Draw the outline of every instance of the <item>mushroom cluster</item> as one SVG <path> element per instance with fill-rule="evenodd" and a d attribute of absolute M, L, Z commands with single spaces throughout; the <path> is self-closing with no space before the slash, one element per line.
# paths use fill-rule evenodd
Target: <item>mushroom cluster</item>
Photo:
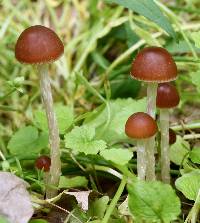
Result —
<path fill-rule="evenodd" d="M 177 91 L 174 85 L 169 83 L 177 78 L 177 68 L 175 63 L 172 57 L 168 51 L 163 48 L 159 47 L 147 47 L 140 51 L 137 55 L 132 64 L 131 71 L 131 76 L 135 79 L 146 82 L 147 84 L 147 108 L 145 116 L 151 117 L 151 121 L 155 122 L 156 114 L 156 105 L 160 110 L 160 120 L 161 142 L 161 172 L 163 182 L 170 183 L 170 170 L 169 149 L 170 133 L 173 137 L 172 142 L 174 142 L 174 132 L 169 131 L 169 109 L 174 107 L 178 105 L 180 99 Z M 156 180 L 155 169 L 155 158 L 156 146 L 155 139 L 157 127 L 153 135 L 149 135 L 148 140 L 144 141 L 137 146 L 137 170 L 139 178 L 145 180 Z M 125 132 L 128 137 L 137 139 L 137 135 L 133 134 L 138 127 L 141 132 L 142 130 L 141 135 L 146 134 L 147 128 L 150 132 L 152 127 L 142 125 L 138 126 L 137 122 L 131 122 L 132 118 L 139 115 L 136 113 L 129 117 L 126 124 L 125 128 Z M 154 123 L 156 127 L 156 123 Z"/>

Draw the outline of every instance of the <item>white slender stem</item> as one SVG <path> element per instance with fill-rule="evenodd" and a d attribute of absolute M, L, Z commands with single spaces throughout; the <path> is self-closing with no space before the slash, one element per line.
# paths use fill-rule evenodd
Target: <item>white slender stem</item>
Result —
<path fill-rule="evenodd" d="M 155 119 L 156 111 L 156 103 L 157 89 L 158 85 L 157 83 L 153 83 L 149 82 L 151 83 L 147 83 L 147 112 L 151 117 Z"/>
<path fill-rule="evenodd" d="M 160 121 L 161 139 L 161 173 L 162 181 L 165 183 L 170 183 L 170 166 L 169 149 L 169 110 L 167 109 L 160 109 Z"/>
<path fill-rule="evenodd" d="M 147 166 L 146 175 L 146 179 L 147 181 L 151 181 L 156 179 L 155 174 L 155 155 L 154 157 L 155 151 L 155 136 L 152 136 L 148 141 L 146 148 Z M 147 86 L 147 113 L 155 119 L 156 111 L 156 99 L 158 83 L 148 83 Z"/>
<path fill-rule="evenodd" d="M 156 179 L 155 172 L 155 155 L 154 157 L 155 151 L 155 136 L 152 137 L 147 140 L 146 147 L 146 158 L 147 162 L 146 175 L 146 180 L 149 181 L 154 181 Z"/>
<path fill-rule="evenodd" d="M 138 178 L 141 180 L 145 180 L 146 170 L 147 163 L 146 156 L 145 146 L 146 140 L 138 140 L 137 143 L 137 170 Z"/>
<path fill-rule="evenodd" d="M 50 155 L 51 159 L 50 175 L 49 184 L 56 187 L 58 186 L 59 180 L 61 173 L 61 166 L 60 155 L 59 146 L 60 142 L 58 126 L 57 123 L 56 118 L 53 107 L 53 101 L 50 82 L 48 75 L 48 65 L 39 65 L 38 68 L 40 76 L 40 85 L 42 97 L 42 99 L 47 117 L 49 132 Z M 47 189 L 47 198 L 51 198 L 57 194 L 57 191 L 54 189 Z"/>

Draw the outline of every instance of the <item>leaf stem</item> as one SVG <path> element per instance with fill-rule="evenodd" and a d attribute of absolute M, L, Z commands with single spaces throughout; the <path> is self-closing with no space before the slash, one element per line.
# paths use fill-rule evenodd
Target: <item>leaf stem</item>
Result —
<path fill-rule="evenodd" d="M 123 192 L 126 184 L 127 183 L 127 179 L 124 175 L 123 177 L 116 193 L 115 194 L 115 195 L 112 200 L 105 214 L 103 219 L 102 219 L 101 223 L 108 223 L 109 220 L 111 215 L 112 215 L 113 212 L 115 207 Z"/>
<path fill-rule="evenodd" d="M 169 128 L 171 128 L 175 131 L 187 130 L 200 128 L 200 122 L 198 119 L 196 122 L 192 123 L 186 123 L 188 124 L 181 123 L 181 125 L 172 126 Z"/>

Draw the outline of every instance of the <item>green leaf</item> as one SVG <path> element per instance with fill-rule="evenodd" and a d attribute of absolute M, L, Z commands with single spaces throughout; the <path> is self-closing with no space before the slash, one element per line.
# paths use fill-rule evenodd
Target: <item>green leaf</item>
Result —
<path fill-rule="evenodd" d="M 174 38 L 176 38 L 176 36 L 175 32 L 167 18 L 163 14 L 159 7 L 156 5 L 154 1 L 150 0 L 108 0 L 104 0 L 107 2 L 111 3 L 115 3 L 123 6 L 137 13 L 142 15 L 148 19 L 150 19 L 151 20 L 162 28 L 170 35 Z"/>
<path fill-rule="evenodd" d="M 88 221 L 88 217 L 87 217 L 85 212 L 79 207 L 76 207 L 76 208 L 72 210 L 73 215 L 70 215 L 69 221 L 70 223 L 74 223 L 87 222 Z"/>
<path fill-rule="evenodd" d="M 183 164 L 186 160 L 186 159 L 188 156 L 189 150 L 190 146 L 188 142 L 183 139 L 182 137 L 178 136 L 177 137 L 176 143 L 170 146 L 170 160 L 176 164 L 179 165 Z M 182 161 L 185 160 L 184 162 Z"/>
<path fill-rule="evenodd" d="M 2 216 L 0 216 L 0 223 L 9 223 L 7 219 Z"/>
<path fill-rule="evenodd" d="M 108 160 L 112 162 L 120 165 L 124 165 L 128 164 L 128 163 L 131 159 L 133 155 L 134 154 L 130 151 L 126 149 L 115 148 L 111 148 L 111 149 L 102 150 L 100 153 L 101 156 L 106 160 Z"/>
<path fill-rule="evenodd" d="M 130 97 L 135 98 L 138 94 L 141 86 L 141 82 L 138 81 L 133 79 L 129 76 L 128 77 L 126 73 L 125 76 L 122 76 L 118 78 L 115 78 L 112 82 L 111 80 L 111 85 L 112 97 L 113 99 L 118 98 L 126 98 Z"/>
<path fill-rule="evenodd" d="M 105 70 L 106 70 L 110 63 L 109 62 L 104 56 L 103 58 L 103 54 L 102 56 L 98 51 L 96 51 L 91 54 L 92 58 L 94 61 L 96 63 L 102 68 Z"/>
<path fill-rule="evenodd" d="M 172 221 L 172 220 L 176 220 L 181 210 L 180 207 L 181 206 L 180 201 L 175 192 L 171 186 L 157 181 L 151 182 L 138 181 L 129 185 L 128 186 L 128 192 L 129 194 L 128 199 L 128 203 L 129 209 L 132 215 L 137 219 L 141 221 L 152 222 L 168 223 Z"/>
<path fill-rule="evenodd" d="M 194 148 L 193 148 L 189 155 L 189 156 L 193 163 L 195 163 L 200 164 L 200 148 L 196 147 Z"/>
<path fill-rule="evenodd" d="M 97 218 L 102 219 L 104 215 L 107 208 L 108 202 L 109 202 L 109 198 L 108 196 L 104 196 L 99 199 L 96 199 L 95 201 L 90 204 L 88 212 L 89 217 Z"/>
<path fill-rule="evenodd" d="M 95 140 L 95 128 L 91 127 L 83 126 L 79 127 L 76 127 L 69 133 L 65 135 L 65 146 L 68 148 L 72 149 L 77 152 L 82 152 L 86 154 L 96 154 L 101 150 L 105 149 L 107 146 L 106 147 L 106 142 L 102 140 Z"/>
<path fill-rule="evenodd" d="M 200 48 L 200 31 L 196 31 L 198 32 L 192 32 L 191 35 L 195 43 L 195 46 L 198 48 Z"/>
<path fill-rule="evenodd" d="M 28 223 L 49 223 L 45 220 L 41 219 L 35 219 L 33 220 L 32 220 Z"/>
<path fill-rule="evenodd" d="M 198 68 L 198 71 L 190 73 L 190 76 L 193 84 L 195 85 L 198 92 L 199 94 L 200 92 L 200 72 Z"/>
<path fill-rule="evenodd" d="M 55 112 L 58 124 L 59 130 L 61 134 L 64 134 L 65 132 L 73 123 L 74 118 L 72 109 L 67 106 L 66 106 L 59 104 L 55 106 Z M 34 113 L 34 122 L 37 127 L 45 131 L 48 131 L 48 127 L 46 115 L 44 110 L 39 110 Z"/>
<path fill-rule="evenodd" d="M 37 128 L 36 128 L 32 126 L 27 126 L 20 129 L 16 132 L 15 132 L 8 143 L 8 148 L 11 154 L 15 155 L 24 154 L 37 154 L 44 148 L 48 146 L 48 134 L 44 132 L 39 135 Z"/>
<path fill-rule="evenodd" d="M 77 176 L 69 178 L 70 177 L 61 176 L 60 179 L 59 184 L 59 188 L 67 188 L 65 189 L 70 188 L 83 187 L 87 187 L 88 183 L 88 181 L 86 177 L 82 176 Z"/>
<path fill-rule="evenodd" d="M 175 54 L 180 54 L 187 53 L 191 52 L 191 51 L 190 47 L 189 47 L 187 42 L 183 39 L 179 39 L 178 43 L 176 40 L 172 39 L 165 45 L 165 47 L 170 53 Z M 195 50 L 196 51 L 198 52 L 199 51 L 198 47 L 197 49 L 193 43 L 191 43 L 192 46 Z"/>
<path fill-rule="evenodd" d="M 120 141 L 124 141 L 128 139 L 126 135 L 125 134 L 124 127 L 127 120 L 129 116 L 136 112 L 143 111 L 145 111 L 146 107 L 146 98 L 138 100 L 134 100 L 130 98 L 126 99 L 118 99 L 110 101 L 110 121 L 111 122 L 107 123 L 108 119 L 108 112 L 107 108 L 103 105 L 92 111 L 85 120 L 84 123 L 86 126 L 95 128 L 96 130 L 96 134 L 98 135 L 108 143 L 118 142 Z"/>
<path fill-rule="evenodd" d="M 176 180 L 175 184 L 177 189 L 183 193 L 185 197 L 191 200 L 195 201 L 197 196 L 200 189 L 200 170 L 196 170 L 189 173 L 185 174 L 181 177 Z"/>

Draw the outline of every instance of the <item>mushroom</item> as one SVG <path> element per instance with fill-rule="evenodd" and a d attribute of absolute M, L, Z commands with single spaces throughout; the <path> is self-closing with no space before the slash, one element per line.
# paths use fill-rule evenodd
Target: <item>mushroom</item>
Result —
<path fill-rule="evenodd" d="M 175 131 L 170 128 L 169 129 L 169 145 L 171 145 L 175 143 L 176 141 L 176 135 Z"/>
<path fill-rule="evenodd" d="M 50 169 L 51 164 L 51 160 L 48 156 L 44 155 L 43 155 L 39 157 L 38 157 L 35 162 L 35 167 L 40 170 L 44 170 L 44 172 L 48 172 Z"/>
<path fill-rule="evenodd" d="M 146 113 L 140 112 L 136 113 L 135 113 L 129 117 L 125 125 L 125 132 L 127 136 L 133 139 L 137 139 L 137 171 L 139 179 L 144 180 L 145 180 L 146 166 L 146 156 L 145 149 L 147 149 L 148 142 L 157 132 L 157 125 L 155 121 L 151 116 Z"/>
<path fill-rule="evenodd" d="M 167 82 L 177 79 L 177 68 L 175 63 L 172 57 L 168 51 L 163 48 L 159 47 L 147 47 L 140 51 L 137 55 L 135 59 L 132 64 L 131 71 L 131 76 L 136 79 L 142 81 L 147 82 L 147 113 L 155 119 L 156 107 L 156 96 L 158 83 Z M 149 143 L 149 147 L 147 157 L 148 168 L 147 169 L 147 180 L 155 180 L 155 159 L 154 155 L 155 145 L 155 140 L 152 136 L 151 142 Z"/>
<path fill-rule="evenodd" d="M 45 187 L 46 196 L 47 194 L 49 182 L 49 172 L 51 164 L 51 160 L 48 156 L 44 155 L 43 155 L 39 157 L 35 160 L 35 165 L 36 169 L 44 171 L 43 178 L 44 183 L 46 188 Z"/>
<path fill-rule="evenodd" d="M 49 134 L 49 141 L 51 150 L 50 154 L 51 158 L 50 177 L 49 184 L 53 185 L 54 187 L 58 186 L 60 174 L 61 174 L 61 166 L 59 146 L 60 142 L 58 126 L 55 115 L 53 107 L 53 100 L 51 90 L 50 81 L 48 75 L 48 68 L 49 64 L 53 62 L 59 58 L 63 54 L 64 50 L 63 44 L 55 32 L 48 28 L 40 25 L 35 25 L 37 26 L 32 26 L 24 30 L 19 37 L 16 44 L 15 49 L 15 56 L 18 61 L 22 63 L 37 65 L 40 81 L 40 85 L 42 97 L 43 102 L 47 117 L 48 122 Z M 51 191 L 48 191 L 47 196 L 48 198 L 52 197 L 56 195 L 56 191 L 55 189 Z"/>
<path fill-rule="evenodd" d="M 170 183 L 170 168 L 169 147 L 169 134 L 172 133 L 172 129 L 169 133 L 169 109 L 177 106 L 180 100 L 180 98 L 177 90 L 175 86 L 169 83 L 163 83 L 158 85 L 156 103 L 157 107 L 160 108 L 160 121 L 161 141 L 161 171 L 162 181 L 166 183 Z"/>

